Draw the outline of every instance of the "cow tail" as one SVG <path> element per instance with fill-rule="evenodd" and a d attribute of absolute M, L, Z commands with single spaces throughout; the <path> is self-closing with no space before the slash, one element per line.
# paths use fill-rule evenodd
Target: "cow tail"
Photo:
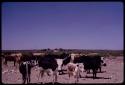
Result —
<path fill-rule="evenodd" d="M 29 77 L 28 72 L 28 63 L 26 63 L 26 78 L 28 83 L 29 83 L 28 80 L 28 75 Z"/>

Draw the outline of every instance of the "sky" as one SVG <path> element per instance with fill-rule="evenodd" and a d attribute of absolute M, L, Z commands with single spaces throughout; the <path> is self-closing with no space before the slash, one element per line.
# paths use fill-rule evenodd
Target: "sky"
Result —
<path fill-rule="evenodd" d="M 53 49 L 57 48 L 70 49 L 104 49 L 119 50 L 123 50 L 123 3 L 121 2 L 3 2 L 2 5 L 2 50 L 17 50 L 38 49 L 44 49 L 48 48 Z"/>

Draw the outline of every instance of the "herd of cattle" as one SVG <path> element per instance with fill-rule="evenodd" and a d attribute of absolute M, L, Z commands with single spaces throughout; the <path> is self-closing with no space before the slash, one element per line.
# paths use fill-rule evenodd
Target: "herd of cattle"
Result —
<path fill-rule="evenodd" d="M 48 54 L 36 56 L 32 54 L 28 55 L 16 56 L 7 55 L 2 57 L 2 60 L 4 60 L 4 63 L 6 66 L 8 61 L 13 61 L 14 63 L 14 67 L 17 62 L 19 65 L 19 70 L 22 75 L 23 84 L 24 83 L 30 83 L 30 79 L 31 71 L 32 67 L 37 66 L 40 68 L 40 74 L 43 79 L 43 75 L 45 72 L 49 75 L 48 76 L 52 75 L 49 73 L 51 72 L 47 70 L 50 69 L 51 69 L 53 78 L 53 83 L 56 82 L 57 82 L 58 73 L 59 71 L 59 75 L 63 74 L 66 70 L 69 76 L 69 80 L 71 76 L 75 76 L 73 77 L 77 80 L 75 81 L 78 82 L 78 80 L 81 76 L 81 72 L 85 71 L 85 72 L 89 73 L 90 71 L 91 70 L 93 74 L 93 78 L 94 80 L 97 76 L 96 77 L 97 72 L 101 72 L 101 68 L 102 66 L 106 66 L 106 63 L 104 61 L 104 57 L 102 57 L 99 55 L 95 53 L 88 54 L 86 55 L 75 54 L 71 53 L 73 54 L 64 54 L 60 55 Z M 62 59 L 62 61 L 61 65 L 58 64 L 57 59 Z M 80 64 L 81 63 L 82 63 L 84 67 L 81 67 Z M 67 66 L 67 67 L 65 70 L 64 67 Z M 59 66 L 62 69 L 58 69 Z M 83 69 L 84 68 L 84 71 Z"/>

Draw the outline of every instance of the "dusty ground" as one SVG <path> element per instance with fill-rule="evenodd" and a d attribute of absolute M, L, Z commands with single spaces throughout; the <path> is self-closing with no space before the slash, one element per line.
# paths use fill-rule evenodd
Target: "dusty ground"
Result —
<path fill-rule="evenodd" d="M 124 66 L 123 57 L 118 57 L 116 58 L 108 58 L 105 60 L 107 64 L 107 66 L 106 67 L 102 67 L 102 73 L 97 73 L 97 77 L 99 78 L 93 80 L 92 75 L 93 74 L 86 74 L 84 71 L 82 74 L 82 78 L 80 78 L 78 83 L 84 83 L 82 84 L 87 83 L 122 83 L 124 78 Z M 2 83 L 7 84 L 21 84 L 22 82 L 21 74 L 20 74 L 18 69 L 18 65 L 14 67 L 13 64 L 13 62 L 9 62 L 8 65 L 9 66 L 6 66 L 2 64 Z M 38 81 L 39 71 L 37 68 L 38 67 L 34 67 L 33 69 L 32 67 L 31 76 L 31 83 L 39 83 L 43 81 L 44 80 L 40 78 Z M 74 83 L 75 81 L 73 77 L 69 80 L 68 75 L 66 74 L 62 75 L 58 75 L 58 83 Z M 52 76 L 50 77 L 46 75 L 45 76 L 44 78 L 46 82 L 51 82 L 52 80 Z"/>

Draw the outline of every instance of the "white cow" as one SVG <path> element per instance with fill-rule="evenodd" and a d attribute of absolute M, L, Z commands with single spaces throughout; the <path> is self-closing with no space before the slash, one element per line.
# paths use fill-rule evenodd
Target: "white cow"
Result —
<path fill-rule="evenodd" d="M 83 68 L 81 68 L 79 64 L 69 63 L 67 66 L 67 72 L 69 76 L 69 81 L 72 76 L 75 78 L 75 82 L 78 82 L 79 76 L 80 78 L 80 73 L 83 72 Z"/>

